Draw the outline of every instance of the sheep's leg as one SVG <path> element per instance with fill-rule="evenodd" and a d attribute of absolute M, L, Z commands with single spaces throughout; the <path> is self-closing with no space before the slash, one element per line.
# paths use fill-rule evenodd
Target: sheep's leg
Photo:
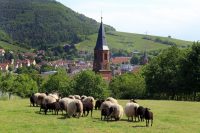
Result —
<path fill-rule="evenodd" d="M 151 127 L 153 123 L 153 119 L 151 119 Z"/>
<path fill-rule="evenodd" d="M 91 116 L 92 118 L 92 114 L 93 110 L 91 110 Z"/>

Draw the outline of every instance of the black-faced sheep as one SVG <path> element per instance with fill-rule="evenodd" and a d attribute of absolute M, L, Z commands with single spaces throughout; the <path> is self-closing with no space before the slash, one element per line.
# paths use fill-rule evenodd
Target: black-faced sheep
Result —
<path fill-rule="evenodd" d="M 55 114 L 59 115 L 58 114 L 59 109 L 60 111 L 60 103 L 57 101 L 52 103 L 47 103 L 45 106 L 45 111 L 44 111 L 46 115 L 48 110 L 52 110 L 52 114 L 54 110 Z"/>
<path fill-rule="evenodd" d="M 89 112 L 91 112 L 91 118 L 92 116 L 93 109 L 94 107 L 92 102 L 86 102 L 82 101 L 83 105 L 83 114 L 84 116 L 88 116 Z M 87 114 L 84 113 L 87 112 Z"/>
<path fill-rule="evenodd" d="M 47 96 L 46 95 L 42 101 L 42 103 L 40 107 L 40 113 L 43 108 L 45 110 L 47 104 L 57 102 L 55 101 L 59 100 L 54 97 L 50 95 Z"/>
<path fill-rule="evenodd" d="M 151 127 L 153 123 L 153 114 L 150 110 L 149 112 L 150 109 L 149 108 L 145 108 L 145 112 L 144 116 L 146 121 L 146 126 L 149 126 L 149 120 L 151 120 Z"/>
<path fill-rule="evenodd" d="M 124 111 L 122 106 L 118 104 L 114 104 L 110 106 L 109 109 L 108 119 L 107 119 L 108 121 L 110 117 L 112 121 L 112 117 L 113 119 L 114 117 L 115 121 L 120 120 L 123 116 Z"/>
<path fill-rule="evenodd" d="M 100 109 L 101 111 L 101 120 L 102 120 L 104 116 L 104 120 L 108 119 L 109 113 L 109 109 L 112 104 L 113 106 L 113 103 L 109 101 L 104 101 L 101 105 Z"/>
<path fill-rule="evenodd" d="M 130 116 L 132 121 L 133 121 L 133 117 L 135 117 L 135 122 L 136 120 L 137 112 L 137 108 L 140 106 L 136 103 L 130 102 L 129 101 L 126 105 L 124 110 L 127 117 L 128 117 L 128 122 L 129 120 Z"/>
<path fill-rule="evenodd" d="M 100 109 L 101 105 L 105 100 L 101 99 L 102 100 L 97 100 L 95 104 L 95 110 Z"/>
<path fill-rule="evenodd" d="M 137 114 L 139 122 L 140 121 L 144 121 L 145 109 L 143 106 L 139 106 L 137 109 Z"/>

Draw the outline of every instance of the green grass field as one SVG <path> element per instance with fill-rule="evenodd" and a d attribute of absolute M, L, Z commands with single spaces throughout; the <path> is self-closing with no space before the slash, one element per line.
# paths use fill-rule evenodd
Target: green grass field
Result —
<path fill-rule="evenodd" d="M 144 51 L 145 49 L 148 51 L 168 48 L 170 46 L 160 43 L 155 42 L 151 40 L 147 40 L 143 39 L 144 35 L 140 34 L 129 33 L 119 32 L 109 32 L 107 33 L 106 34 L 106 38 L 108 45 L 110 49 L 121 49 L 126 50 L 130 52 L 136 50 L 140 51 Z M 94 47 L 95 47 L 97 38 L 97 34 L 92 34 L 94 35 L 91 35 L 84 41 L 76 45 L 79 50 L 92 51 L 93 51 Z M 159 37 L 160 39 L 165 40 L 171 41 L 176 43 L 178 47 L 185 47 L 192 44 L 192 42 L 175 39 L 170 38 L 166 37 Z M 159 36 L 149 36 L 149 35 L 147 36 L 153 39 L 157 38 Z"/>
<path fill-rule="evenodd" d="M 28 49 L 27 49 L 14 45 L 1 41 L 0 40 L 0 45 L 2 48 L 16 52 L 20 51 L 21 52 L 28 52 Z"/>
<path fill-rule="evenodd" d="M 29 99 L 22 99 L 24 100 L 17 99 L 19 100 L 0 101 L 0 133 L 32 133 L 53 132 L 60 133 L 62 132 L 69 133 L 73 132 L 78 133 L 129 133 L 127 132 L 134 133 L 134 132 L 141 133 L 199 133 L 200 131 L 199 125 L 200 125 L 200 114 L 199 107 L 200 103 L 196 102 L 185 102 L 153 100 L 138 100 L 138 103 L 146 107 L 150 107 L 154 114 L 154 123 L 152 127 L 145 127 L 145 122 L 128 122 L 125 115 L 122 120 L 118 121 L 108 122 L 100 120 L 100 111 L 94 109 L 93 118 L 89 117 L 73 118 L 66 118 L 60 114 L 57 116 L 50 113 L 48 115 L 40 114 L 38 113 L 39 109 L 38 107 L 29 107 Z M 119 103 L 124 106 L 129 100 L 120 100 Z"/>

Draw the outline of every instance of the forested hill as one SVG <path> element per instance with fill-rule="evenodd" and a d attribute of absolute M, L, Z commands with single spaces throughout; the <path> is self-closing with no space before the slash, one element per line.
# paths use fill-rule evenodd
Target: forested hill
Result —
<path fill-rule="evenodd" d="M 99 23 L 94 20 L 76 12 L 58 2 L 54 0 L 0 0 L 0 29 L 3 36 L 4 33 L 4 36 L 7 34 L 10 38 L 14 41 L 24 45 L 28 45 L 32 47 L 39 47 L 42 45 L 49 45 L 58 44 L 63 42 L 74 43 L 84 40 L 87 35 L 92 34 L 97 32 Z M 116 30 L 109 26 L 106 26 L 106 30 Z M 5 39 L 2 41 L 6 41 L 5 37 L 4 37 L 0 37 Z"/>

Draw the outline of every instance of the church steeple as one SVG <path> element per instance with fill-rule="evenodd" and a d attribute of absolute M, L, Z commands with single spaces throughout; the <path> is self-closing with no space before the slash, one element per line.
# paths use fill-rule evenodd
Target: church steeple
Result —
<path fill-rule="evenodd" d="M 105 34 L 105 31 L 104 26 L 102 21 L 102 17 L 101 16 L 101 20 L 100 27 L 98 32 L 98 36 L 95 48 L 95 50 L 109 50 L 108 46 L 107 45 Z"/>
<path fill-rule="evenodd" d="M 93 67 L 93 71 L 97 72 L 95 73 L 100 73 L 103 77 L 105 79 L 109 80 L 111 79 L 110 62 L 110 52 L 106 41 L 105 32 L 104 26 L 102 21 L 102 17 L 101 16 L 101 21 L 98 33 L 98 35 L 95 48 L 94 49 L 94 56 Z"/>

